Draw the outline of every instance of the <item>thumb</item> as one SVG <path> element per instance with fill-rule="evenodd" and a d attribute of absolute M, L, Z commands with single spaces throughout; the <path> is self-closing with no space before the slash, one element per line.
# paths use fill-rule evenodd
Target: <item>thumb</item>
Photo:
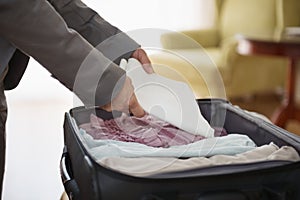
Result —
<path fill-rule="evenodd" d="M 135 95 L 136 94 L 133 94 L 130 99 L 129 104 L 129 110 L 134 116 L 139 117 L 143 117 L 145 115 L 145 111 L 143 109 L 140 105 Z"/>

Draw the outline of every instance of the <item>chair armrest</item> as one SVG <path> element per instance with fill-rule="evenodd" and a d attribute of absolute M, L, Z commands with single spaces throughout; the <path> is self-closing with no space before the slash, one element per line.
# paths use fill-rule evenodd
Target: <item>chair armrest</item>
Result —
<path fill-rule="evenodd" d="M 166 33 L 162 35 L 161 36 L 161 42 L 164 48 L 171 49 L 180 49 L 193 48 L 197 48 L 201 47 L 199 45 L 203 47 L 209 47 L 218 46 L 219 44 L 219 34 L 217 29 L 204 29 L 200 30 L 193 30 L 177 32 Z"/>
<path fill-rule="evenodd" d="M 222 67 L 226 66 L 227 68 L 231 66 L 240 55 L 237 52 L 237 48 L 238 42 L 236 38 L 235 37 L 231 37 L 226 39 L 221 42 L 221 64 L 222 62 L 224 66 Z"/>

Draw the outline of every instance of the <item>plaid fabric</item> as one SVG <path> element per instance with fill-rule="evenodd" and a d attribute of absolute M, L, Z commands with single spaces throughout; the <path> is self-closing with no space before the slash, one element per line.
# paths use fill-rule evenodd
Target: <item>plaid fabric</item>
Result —
<path fill-rule="evenodd" d="M 164 148 L 172 146 L 189 144 L 190 143 L 204 139 L 204 137 L 199 135 L 195 135 L 181 130 L 174 126 L 155 117 L 150 115 L 146 115 L 142 118 L 138 118 L 133 116 L 128 116 L 124 113 L 121 117 L 109 120 L 104 120 L 92 114 L 90 117 L 90 122 L 79 126 L 82 128 L 95 139 L 108 139 L 126 142 L 135 142 L 144 144 L 149 146 L 156 147 L 164 147 Z M 216 135 L 221 136 L 227 133 L 222 129 L 216 129 Z"/>

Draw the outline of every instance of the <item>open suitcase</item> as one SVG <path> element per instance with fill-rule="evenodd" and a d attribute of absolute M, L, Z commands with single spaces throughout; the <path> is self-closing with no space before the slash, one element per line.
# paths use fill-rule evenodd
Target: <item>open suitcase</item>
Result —
<path fill-rule="evenodd" d="M 89 116 L 92 112 L 103 118 L 110 118 L 106 114 L 94 109 L 86 109 L 82 107 L 71 109 L 65 116 L 64 130 L 65 138 L 65 146 L 61 162 L 61 174 L 63 183 L 66 191 L 70 199 L 80 200 L 137 200 L 193 199 L 202 200 L 250 200 L 254 199 L 287 200 L 294 200 L 300 199 L 300 162 L 276 161 L 268 161 L 245 164 L 235 164 L 210 167 L 204 167 L 188 170 L 169 173 L 162 173 L 145 177 L 137 177 L 124 174 L 102 166 L 95 161 L 89 154 L 87 150 L 81 142 L 78 136 L 78 129 L 77 125 L 89 121 Z M 273 142 L 280 147 L 286 145 L 294 147 L 299 154 L 300 152 L 300 137 L 297 136 L 259 118 L 254 116 L 222 99 L 202 99 L 197 101 L 203 116 L 214 126 L 224 127 L 228 133 L 236 132 L 248 135 L 258 146 Z"/>

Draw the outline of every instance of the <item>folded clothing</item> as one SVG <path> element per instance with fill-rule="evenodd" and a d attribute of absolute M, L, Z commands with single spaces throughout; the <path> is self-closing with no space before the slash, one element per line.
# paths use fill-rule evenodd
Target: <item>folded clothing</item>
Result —
<path fill-rule="evenodd" d="M 189 144 L 206 138 L 200 135 L 195 135 L 182 130 L 174 126 L 167 122 L 161 120 L 151 115 L 147 114 L 143 118 L 138 118 L 133 116 L 129 116 L 123 113 L 120 117 L 113 119 L 108 120 L 104 120 L 98 117 L 91 113 L 90 122 L 79 126 L 94 138 L 93 139 L 109 140 L 113 140 L 127 142 L 134 142 L 144 144 L 148 146 L 157 147 L 162 147 L 166 148 L 172 146 Z M 214 129 L 215 133 L 215 136 L 222 136 L 227 135 L 225 129 L 218 127 Z"/>
<path fill-rule="evenodd" d="M 264 145 L 243 153 L 235 155 L 217 155 L 210 157 L 196 157 L 185 159 L 181 159 L 169 157 L 141 157 L 137 158 L 115 157 L 111 157 L 99 159 L 98 163 L 106 167 L 128 174 L 135 176 L 145 176 L 160 173 L 174 172 L 174 171 L 194 169 L 196 168 L 213 166 L 229 164 L 236 164 L 251 163 L 256 162 L 277 160 L 278 161 L 288 161 L 295 162 L 300 160 L 299 154 L 297 152 L 293 147 L 288 146 L 284 146 L 280 148 L 273 143 L 268 144 L 270 145 Z"/>
<path fill-rule="evenodd" d="M 150 115 L 147 115 L 142 118 L 137 118 L 133 116 L 128 116 L 124 114 L 120 117 L 109 120 L 103 120 L 91 114 L 91 121 L 92 122 L 80 125 L 80 134 L 82 142 L 86 147 L 91 155 L 97 160 L 106 157 L 118 156 L 121 157 L 140 157 L 144 156 L 153 157 L 188 157 L 211 156 L 219 154 L 229 155 L 233 155 L 251 150 L 257 146 L 248 136 L 239 134 L 227 134 L 222 128 L 215 131 L 215 135 L 223 137 L 205 138 L 202 136 L 190 134 L 175 127 Z"/>
<path fill-rule="evenodd" d="M 244 152 L 254 149 L 256 145 L 248 136 L 239 134 L 229 134 L 225 136 L 219 137 L 208 138 L 184 145 L 172 146 L 167 148 L 157 147 L 153 147 L 145 145 L 140 143 L 132 142 L 125 142 L 113 140 L 97 140 L 93 139 L 91 135 L 87 134 L 83 129 L 80 129 L 80 137 L 81 141 L 88 151 L 91 156 L 96 160 L 100 159 L 104 157 L 110 157 L 114 156 L 121 157 L 140 157 L 144 156 L 149 157 L 188 157 L 211 156 L 220 154 L 227 155 L 233 155 Z"/>

